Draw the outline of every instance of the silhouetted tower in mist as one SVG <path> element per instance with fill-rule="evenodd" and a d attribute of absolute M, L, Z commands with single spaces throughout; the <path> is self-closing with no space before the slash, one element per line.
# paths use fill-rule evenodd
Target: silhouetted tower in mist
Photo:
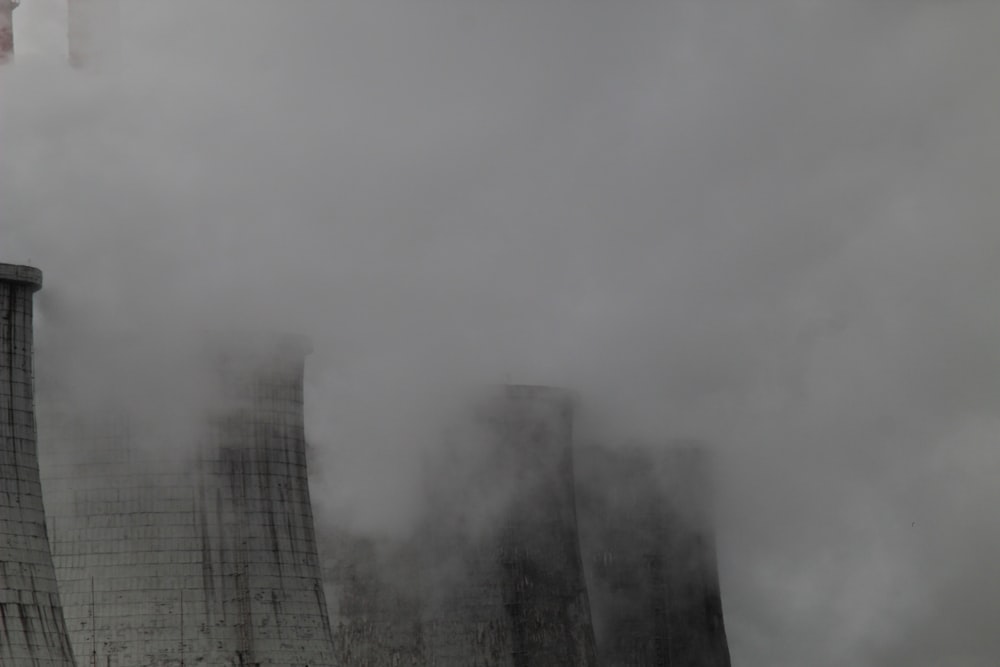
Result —
<path fill-rule="evenodd" d="M 0 0 L 0 64 L 8 61 L 13 58 L 14 52 L 13 11 L 20 5 L 19 0 Z"/>
<path fill-rule="evenodd" d="M 45 442 L 50 452 L 69 453 L 45 464 L 47 488 L 53 493 L 51 528 L 57 572 L 66 601 L 68 623 L 76 651 L 102 664 L 164 667 L 182 665 L 329 667 L 336 664 L 319 566 L 308 485 L 303 418 L 303 372 L 306 347 L 296 339 L 269 340 L 249 343 L 234 342 L 222 352 L 208 355 L 216 389 L 210 401 L 175 435 L 194 440 L 149 447 L 150 427 L 141 415 L 54 415 Z"/>
<path fill-rule="evenodd" d="M 111 63 L 120 56 L 120 7 L 119 0 L 67 0 L 67 28 L 68 50 L 70 64 L 80 68 L 103 67 Z"/>
<path fill-rule="evenodd" d="M 428 664 L 423 634 L 420 580 L 414 545 L 403 541 L 365 537 L 346 530 L 320 530 L 320 553 L 339 665 L 374 667 L 424 667 Z"/>
<path fill-rule="evenodd" d="M 566 391 L 546 387 L 508 386 L 483 405 L 467 431 L 454 434 L 451 450 L 455 459 L 441 462 L 434 483 L 438 490 L 431 516 L 432 553 L 427 557 L 434 567 L 425 572 L 429 593 L 427 625 L 429 664 L 445 667 L 577 667 L 595 665 L 594 640 L 579 548 L 573 478 L 573 405 Z"/>
<path fill-rule="evenodd" d="M 615 448 L 591 446 L 577 451 L 577 481 L 581 541 L 599 655 L 603 667 L 729 667 L 730 661 L 724 626 L 715 551 L 707 452 L 691 443 L 664 447 L 623 446 Z"/>
<path fill-rule="evenodd" d="M 33 367 L 33 293 L 41 287 L 42 272 L 30 267 L 0 264 L 0 424 L 0 664 L 22 667 L 72 667 L 74 663 L 60 601 L 46 527 L 37 454 Z"/>

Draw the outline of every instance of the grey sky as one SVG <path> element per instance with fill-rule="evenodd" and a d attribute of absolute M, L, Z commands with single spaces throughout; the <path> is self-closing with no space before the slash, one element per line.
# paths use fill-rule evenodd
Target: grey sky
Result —
<path fill-rule="evenodd" d="M 317 344 L 309 375 L 309 429 L 326 467 L 319 506 L 351 508 L 376 530 L 404 525 L 412 498 L 418 417 L 445 382 L 511 380 L 572 385 L 583 394 L 589 426 L 614 434 L 703 436 L 720 446 L 720 567 L 734 664 L 750 667 L 994 666 L 1000 651 L 1000 518 L 998 514 L 1000 351 L 998 181 L 1000 161 L 1000 10 L 995 2 L 896 0 L 539 0 L 123 1 L 121 70 L 107 75 L 70 72 L 62 65 L 64 11 L 52 0 L 26 0 L 17 13 L 19 62 L 0 72 L 0 259 L 38 265 L 48 283 L 40 295 L 39 364 L 74 358 L 79 331 L 137 331 L 155 342 L 186 327 L 269 327 L 304 331 Z"/>

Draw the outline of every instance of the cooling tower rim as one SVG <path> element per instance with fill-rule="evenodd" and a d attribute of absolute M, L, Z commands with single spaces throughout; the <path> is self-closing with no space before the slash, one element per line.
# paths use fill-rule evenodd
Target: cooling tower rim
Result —
<path fill-rule="evenodd" d="M 163 356 L 171 352 L 176 358 L 192 363 L 206 362 L 218 357 L 241 358 L 303 359 L 313 352 L 312 343 L 307 336 L 297 334 L 235 330 L 191 329 L 162 329 L 151 335 L 149 331 L 136 328 L 120 328 L 114 330 L 92 329 L 81 334 L 81 338 L 85 340 L 89 354 L 110 354 L 122 359 L 131 354 L 147 355 L 153 353 Z"/>
<path fill-rule="evenodd" d="M 507 410 L 528 411 L 542 410 L 547 411 L 553 410 L 573 414 L 577 407 L 577 394 L 569 389 L 547 385 L 498 383 L 486 383 L 471 387 L 466 400 L 466 406 L 481 418 L 490 419 Z"/>
<path fill-rule="evenodd" d="M 620 439 L 587 441 L 578 445 L 579 448 L 611 451 L 612 452 L 660 452 L 679 455 L 701 456 L 710 455 L 714 448 L 712 444 L 705 440 L 697 438 L 624 438 Z"/>
<path fill-rule="evenodd" d="M 708 441 L 694 438 L 666 438 L 662 439 L 626 439 L 611 441 L 591 441 L 579 443 L 574 446 L 581 460 L 606 460 L 612 459 L 623 462 L 629 460 L 646 462 L 650 464 L 713 466 L 716 461 L 716 450 Z"/>
<path fill-rule="evenodd" d="M 18 284 L 28 286 L 33 292 L 37 291 L 42 287 L 43 277 L 42 271 L 34 267 L 23 265 L 0 263 L 0 282 L 4 282 Z"/>
<path fill-rule="evenodd" d="M 304 335 L 286 332 L 234 330 L 211 330 L 206 332 L 206 337 L 203 343 L 203 351 L 211 353 L 237 353 L 268 356 L 281 353 L 304 357 L 313 352 L 313 346 L 310 339 Z"/>
<path fill-rule="evenodd" d="M 571 407 L 578 403 L 578 394 L 574 391 L 566 388 L 548 385 L 520 384 L 507 384 L 491 385 L 493 396 L 503 399 L 519 401 L 546 401 L 563 403 Z"/>

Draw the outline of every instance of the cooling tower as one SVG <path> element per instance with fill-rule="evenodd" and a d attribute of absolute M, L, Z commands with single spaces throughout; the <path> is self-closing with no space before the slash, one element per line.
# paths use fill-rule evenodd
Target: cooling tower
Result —
<path fill-rule="evenodd" d="M 429 663 L 441 667 L 582 667 L 596 664 L 589 608 L 578 543 L 572 460 L 572 400 L 566 392 L 546 387 L 507 386 L 480 411 L 471 427 L 454 435 L 451 460 L 440 461 L 435 472 L 437 493 L 431 518 L 427 575 Z"/>
<path fill-rule="evenodd" d="M 118 62 L 121 50 L 120 37 L 121 9 L 118 0 L 67 0 L 67 44 L 70 65 L 81 68 L 105 68 Z"/>
<path fill-rule="evenodd" d="M 13 13 L 20 2 L 13 0 L 0 0 L 0 65 L 13 57 L 14 50 Z"/>
<path fill-rule="evenodd" d="M 331 530 L 320 537 L 320 551 L 339 665 L 363 667 L 423 667 L 428 665 L 423 637 L 422 612 L 416 554 L 411 545 L 384 539 L 363 537 L 346 530 Z"/>
<path fill-rule="evenodd" d="M 600 663 L 605 667 L 729 667 L 730 660 L 724 627 L 710 507 L 711 495 L 706 451 L 692 444 L 658 448 L 631 446 L 614 448 L 588 447 L 580 449 L 576 461 L 581 540 Z"/>
<path fill-rule="evenodd" d="M 56 567 L 66 604 L 67 621 L 76 651 L 98 665 L 162 667 L 184 665 L 326 667 L 336 664 L 318 560 L 308 486 L 303 421 L 303 364 L 306 347 L 282 340 L 228 347 L 224 354 L 212 354 L 213 397 L 203 410 L 188 416 L 198 423 L 167 432 L 192 441 L 149 446 L 153 426 L 145 412 L 132 406 L 118 414 L 72 416 L 63 405 L 54 411 L 46 447 L 65 454 L 45 465 L 45 482 L 53 494 L 51 526 Z"/>
<path fill-rule="evenodd" d="M 0 567 L 0 664 L 30 667 L 72 667 L 74 663 L 60 602 L 46 530 L 37 454 L 33 375 L 33 293 L 41 287 L 42 272 L 30 267 L 0 264 L 0 409 Z"/>

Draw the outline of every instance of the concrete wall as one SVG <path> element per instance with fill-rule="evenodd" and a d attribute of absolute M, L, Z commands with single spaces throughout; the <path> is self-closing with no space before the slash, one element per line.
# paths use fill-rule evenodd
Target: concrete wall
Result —
<path fill-rule="evenodd" d="M 69 667 L 74 664 L 60 602 L 46 528 L 37 454 L 33 375 L 33 294 L 41 285 L 41 272 L 31 268 L 0 264 L 0 664 L 22 667 Z"/>
<path fill-rule="evenodd" d="M 572 403 L 565 391 L 542 387 L 507 386 L 480 409 L 471 428 L 457 435 L 452 445 L 456 460 L 440 463 L 427 536 L 428 644 L 430 664 L 442 666 L 577 667 L 596 664 L 589 610 L 578 543 L 572 461 Z"/>
<path fill-rule="evenodd" d="M 54 456 L 44 467 L 44 481 L 53 494 L 51 524 L 55 560 L 73 643 L 80 656 L 96 655 L 97 665 L 165 667 L 184 664 L 322 667 L 336 664 L 319 566 L 307 479 L 302 404 L 303 349 L 271 344 L 243 346 L 212 357 L 220 390 L 195 428 L 178 432 L 197 434 L 197 442 L 176 442 L 176 451 L 151 450 L 144 442 L 144 421 L 131 415 L 68 416 L 64 406 L 55 411 L 44 443 Z"/>
<path fill-rule="evenodd" d="M 577 450 L 577 482 L 581 541 L 600 660 L 603 667 L 729 667 L 730 661 L 724 626 L 716 562 L 711 504 L 711 485 L 706 452 L 690 443 L 665 447 L 624 446 L 612 448 L 593 446 Z"/>

